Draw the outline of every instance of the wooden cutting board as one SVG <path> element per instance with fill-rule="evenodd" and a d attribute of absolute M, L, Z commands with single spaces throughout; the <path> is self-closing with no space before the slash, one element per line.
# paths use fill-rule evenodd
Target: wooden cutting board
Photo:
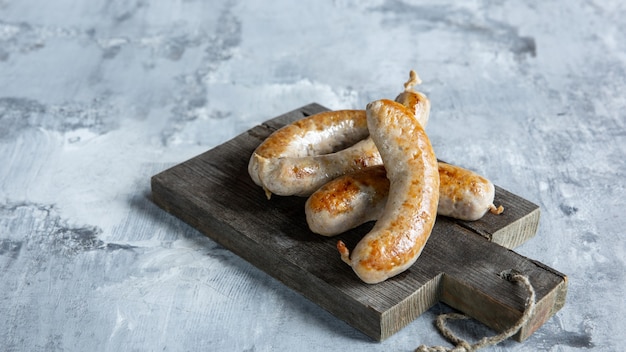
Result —
<path fill-rule="evenodd" d="M 540 214 L 539 206 L 496 186 L 495 204 L 502 204 L 506 210 L 500 215 L 488 214 L 477 222 L 456 221 L 439 215 L 432 234 L 422 254 L 409 270 L 380 284 L 370 285 L 361 282 L 347 265 L 342 262 L 336 248 L 337 239 L 342 239 L 351 249 L 372 225 L 367 224 L 337 237 L 327 238 L 311 233 L 307 226 L 304 213 L 305 198 L 274 196 L 267 201 L 264 191 L 250 180 L 247 169 L 249 159 L 254 149 L 275 130 L 295 120 L 328 110 L 319 104 L 311 104 L 270 120 L 204 153 L 153 176 L 151 180 L 153 201 L 159 206 L 192 226 L 201 232 L 375 340 L 381 341 L 398 331 L 440 300 L 500 332 L 513 325 L 522 315 L 526 296 L 524 288 L 501 278 L 500 273 L 513 269 L 528 276 L 536 291 L 537 299 L 535 314 L 514 338 L 520 342 L 528 337 L 564 305 L 567 289 L 567 276 L 510 250 L 536 235 Z"/>

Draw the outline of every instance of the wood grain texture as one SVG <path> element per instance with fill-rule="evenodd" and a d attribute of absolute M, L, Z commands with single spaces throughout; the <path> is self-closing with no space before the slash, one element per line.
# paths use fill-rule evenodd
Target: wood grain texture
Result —
<path fill-rule="evenodd" d="M 506 207 L 502 215 L 488 214 L 477 222 L 456 221 L 445 217 L 438 217 L 433 234 L 419 259 L 409 270 L 380 284 L 368 285 L 361 282 L 347 265 L 342 262 L 335 246 L 339 238 L 351 249 L 372 225 L 368 223 L 335 238 L 319 237 L 308 230 L 304 214 L 305 198 L 273 196 L 268 202 L 262 189 L 252 182 L 246 169 L 252 152 L 269 134 L 289 122 L 327 109 L 317 104 L 311 104 L 265 122 L 215 148 L 152 177 L 152 197 L 156 204 L 186 222 L 214 240 L 375 340 L 383 340 L 401 329 L 438 301 L 442 301 L 466 313 L 498 331 L 505 329 L 521 316 L 525 299 L 523 289 L 499 277 L 504 270 L 516 270 L 529 276 L 537 292 L 538 310 L 530 322 L 515 337 L 521 341 L 527 337 L 563 306 L 568 285 L 566 276 L 541 264 L 517 254 L 510 249 L 534 236 L 538 225 L 539 207 L 503 189 L 497 187 L 495 203 Z"/>

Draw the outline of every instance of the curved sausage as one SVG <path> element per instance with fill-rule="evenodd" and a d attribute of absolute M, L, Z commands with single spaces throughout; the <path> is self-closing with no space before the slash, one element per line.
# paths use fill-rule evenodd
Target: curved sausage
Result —
<path fill-rule="evenodd" d="M 390 100 L 378 100 L 367 105 L 367 121 L 370 134 L 380 153 L 386 168 L 390 184 L 388 200 L 381 215 L 371 231 L 360 241 L 351 253 L 341 240 L 336 244 L 343 261 L 350 265 L 359 278 L 368 284 L 381 282 L 406 270 L 413 264 L 421 253 L 431 233 L 435 221 L 439 195 L 439 175 L 437 169 L 437 161 L 429 139 L 421 125 L 407 108 L 401 104 Z"/>
<path fill-rule="evenodd" d="M 366 222 L 375 220 L 379 218 L 386 202 L 389 189 L 389 183 L 384 166 L 378 165 L 341 176 L 321 187 L 308 198 L 305 207 L 305 211 L 307 222 L 311 231 L 326 236 L 334 236 L 356 227 Z M 467 221 L 474 221 L 483 217 L 488 210 L 495 214 L 500 214 L 503 210 L 502 206 L 496 208 L 493 204 L 495 189 L 494 185 L 487 179 L 467 169 L 445 163 L 439 162 L 438 169 L 440 179 L 439 198 L 437 214 Z"/>
<path fill-rule="evenodd" d="M 378 165 L 341 176 L 329 182 L 313 193 L 307 200 L 305 204 L 306 220 L 311 231 L 326 236 L 334 236 L 356 227 L 364 223 L 378 219 L 382 213 L 387 200 L 389 189 L 389 181 L 386 175 L 386 171 L 383 165 Z"/>
<path fill-rule="evenodd" d="M 294 122 L 276 131 L 257 147 L 249 160 L 248 171 L 253 181 L 264 189 L 269 200 L 272 193 L 283 196 L 295 195 L 300 196 L 308 196 L 328 181 L 338 176 L 369 166 L 382 164 L 382 160 L 373 142 L 367 138 L 369 134 L 364 110 L 340 110 L 319 113 Z"/>

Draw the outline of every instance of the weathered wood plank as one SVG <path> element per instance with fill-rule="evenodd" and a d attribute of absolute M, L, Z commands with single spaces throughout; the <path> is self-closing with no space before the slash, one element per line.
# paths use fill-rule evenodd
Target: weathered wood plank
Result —
<path fill-rule="evenodd" d="M 258 144 L 276 129 L 295 120 L 327 109 L 317 104 L 311 104 L 266 122 L 207 152 L 153 176 L 152 181 L 152 196 L 155 203 L 238 255 L 374 339 L 382 340 L 392 335 L 440 300 L 467 313 L 497 330 L 504 329 L 521 316 L 524 300 L 523 291 L 497 276 L 501 271 L 514 269 L 529 275 L 537 290 L 538 312 L 517 336 L 517 340 L 523 340 L 539 327 L 563 305 L 567 284 L 565 276 L 541 264 L 523 257 L 508 249 L 520 244 L 535 235 L 539 218 L 539 207 L 499 187 L 496 193 L 496 203 L 504 205 L 506 212 L 498 216 L 491 214 L 476 222 L 465 222 L 439 217 L 431 238 L 418 261 L 404 273 L 377 285 L 363 284 L 340 259 L 334 244 L 340 238 L 351 248 L 372 225 L 367 224 L 334 238 L 317 236 L 309 231 L 304 216 L 304 198 L 274 196 L 268 202 L 263 191 L 251 181 L 247 171 L 249 157 Z"/>

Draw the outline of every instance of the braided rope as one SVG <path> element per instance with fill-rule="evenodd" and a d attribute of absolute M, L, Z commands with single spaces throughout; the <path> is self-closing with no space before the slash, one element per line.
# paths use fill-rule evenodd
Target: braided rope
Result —
<path fill-rule="evenodd" d="M 440 315 L 437 319 L 436 325 L 444 337 L 445 337 L 456 347 L 450 348 L 442 346 L 428 346 L 422 345 L 417 348 L 415 352 L 472 352 L 485 347 L 497 344 L 507 339 L 516 333 L 527 323 L 534 313 L 536 296 L 535 291 L 528 277 L 518 273 L 505 272 L 500 275 L 505 279 L 511 282 L 517 282 L 523 285 L 528 292 L 528 296 L 525 310 L 522 316 L 515 325 L 495 336 L 483 338 L 474 344 L 472 344 L 457 336 L 445 325 L 448 320 L 452 320 L 471 319 L 468 316 L 457 313 L 449 313 Z"/>

